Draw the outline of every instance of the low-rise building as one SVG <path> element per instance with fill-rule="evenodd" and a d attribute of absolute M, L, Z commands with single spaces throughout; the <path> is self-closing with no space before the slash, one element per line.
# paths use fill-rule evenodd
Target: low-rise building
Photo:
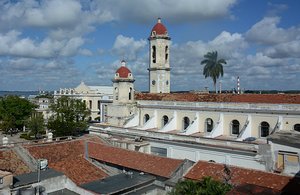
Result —
<path fill-rule="evenodd" d="M 107 108 L 108 104 L 112 103 L 113 95 L 113 87 L 111 86 L 91 86 L 87 85 L 83 82 L 81 82 L 77 87 L 73 88 L 62 88 L 58 91 L 54 91 L 54 99 L 56 99 L 62 96 L 66 96 L 68 97 L 82 100 L 86 105 L 89 110 L 91 111 L 90 120 L 94 120 L 102 122 L 106 122 Z"/>

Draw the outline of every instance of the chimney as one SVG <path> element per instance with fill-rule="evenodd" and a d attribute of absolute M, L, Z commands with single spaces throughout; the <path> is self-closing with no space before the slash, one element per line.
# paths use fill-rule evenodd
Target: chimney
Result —
<path fill-rule="evenodd" d="M 240 80 L 238 75 L 237 80 L 237 93 L 240 94 Z"/>

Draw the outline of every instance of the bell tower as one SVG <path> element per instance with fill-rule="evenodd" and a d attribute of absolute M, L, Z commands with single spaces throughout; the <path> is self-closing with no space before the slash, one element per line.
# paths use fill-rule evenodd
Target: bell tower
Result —
<path fill-rule="evenodd" d="M 129 68 L 126 67 L 126 64 L 124 60 L 121 63 L 121 67 L 119 67 L 115 73 L 113 80 L 112 78 L 113 86 L 113 103 L 108 105 L 107 116 L 107 122 L 112 125 L 121 126 L 125 125 L 127 121 L 131 119 L 134 115 L 136 112 L 136 105 L 134 99 L 134 81 L 133 75 Z"/>
<path fill-rule="evenodd" d="M 150 93 L 170 93 L 170 41 L 171 39 L 168 34 L 166 27 L 161 23 L 161 19 L 159 17 L 158 20 L 154 27 L 152 28 L 150 36 L 148 39 L 150 44 L 149 53 L 149 60 L 150 60 L 148 69 L 149 73 L 149 89 Z"/>

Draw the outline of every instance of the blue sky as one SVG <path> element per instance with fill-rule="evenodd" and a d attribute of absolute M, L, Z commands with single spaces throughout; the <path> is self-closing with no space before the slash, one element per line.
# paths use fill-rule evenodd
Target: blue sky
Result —
<path fill-rule="evenodd" d="M 135 78 L 135 88 L 139 91 L 148 91 L 148 37 L 152 28 L 156 24 L 158 16 L 162 18 L 162 22 L 167 28 L 172 40 L 170 55 L 171 68 L 171 90 L 203 90 L 206 86 L 213 91 L 213 84 L 210 78 L 205 79 L 202 73 L 203 67 L 199 64 L 203 59 L 203 55 L 209 51 L 217 50 L 220 57 L 225 59 L 228 63 L 224 67 L 225 76 L 221 78 L 222 89 L 231 89 L 236 87 L 236 77 L 240 76 L 242 89 L 270 89 L 285 90 L 300 89 L 300 18 L 299 13 L 300 1 L 294 0 L 159 0 L 41 0 L 26 0 L 22 1 L 12 0 L 0 0 L 0 90 L 56 90 L 63 88 L 75 87 L 82 81 L 89 85 L 112 85 L 111 80 L 122 59 L 125 59 Z"/>

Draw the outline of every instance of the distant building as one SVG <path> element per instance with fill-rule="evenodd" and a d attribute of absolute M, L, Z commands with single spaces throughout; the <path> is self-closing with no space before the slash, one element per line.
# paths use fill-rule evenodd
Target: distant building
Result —
<path fill-rule="evenodd" d="M 111 103 L 113 99 L 113 87 L 109 86 L 90 86 L 86 85 L 83 81 L 75 88 L 66 88 L 62 89 L 62 88 L 58 91 L 54 91 L 54 99 L 58 98 L 62 96 L 66 96 L 68 97 L 82 100 L 86 105 L 89 110 L 91 111 L 90 120 L 95 120 L 99 121 L 104 122 L 106 121 L 107 109 L 107 105 Z"/>

